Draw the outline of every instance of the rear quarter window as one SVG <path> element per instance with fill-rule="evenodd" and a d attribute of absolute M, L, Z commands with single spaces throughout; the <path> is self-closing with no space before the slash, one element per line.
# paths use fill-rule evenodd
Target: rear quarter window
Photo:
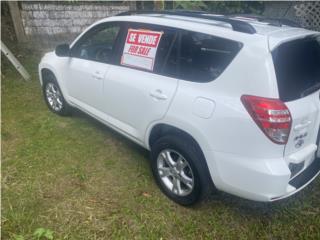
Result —
<path fill-rule="evenodd" d="M 272 54 L 278 86 L 280 99 L 283 101 L 292 101 L 306 96 L 316 91 L 320 88 L 320 36 L 313 36 L 287 42 L 282 44 L 273 51 Z"/>
<path fill-rule="evenodd" d="M 227 67 L 238 53 L 242 47 L 242 43 L 210 35 L 207 34 L 189 31 L 182 32 L 181 41 L 181 49 L 179 63 L 180 61 L 180 76 L 182 79 L 196 82 L 206 82 L 214 80 L 221 75 L 221 74 Z"/>

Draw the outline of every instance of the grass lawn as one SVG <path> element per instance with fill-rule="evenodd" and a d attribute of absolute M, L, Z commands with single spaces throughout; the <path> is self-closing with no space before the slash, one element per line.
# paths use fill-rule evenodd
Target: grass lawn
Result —
<path fill-rule="evenodd" d="M 108 128 L 80 112 L 75 112 L 72 117 L 60 117 L 49 112 L 43 100 L 37 74 L 37 66 L 41 56 L 29 50 L 23 50 L 20 59 L 32 75 L 32 82 L 24 82 L 9 63 L 3 58 L 1 86 L 2 90 L 2 178 L 2 223 L 1 230 L 3 239 L 36 239 L 33 234 L 37 228 L 44 228 L 53 231 L 53 239 L 320 239 L 320 178 L 304 190 L 290 199 L 270 204 L 256 203 L 221 193 L 192 208 L 181 207 L 170 201 L 160 192 L 153 179 L 148 161 L 148 153 L 144 150 Z"/>

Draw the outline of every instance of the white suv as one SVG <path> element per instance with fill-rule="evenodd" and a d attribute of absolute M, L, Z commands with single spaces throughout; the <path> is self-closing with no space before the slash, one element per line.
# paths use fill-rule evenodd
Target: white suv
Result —
<path fill-rule="evenodd" d="M 54 52 L 47 53 L 41 60 L 39 72 L 45 100 L 50 110 L 61 115 L 69 113 L 71 106 L 80 109 L 147 149 L 151 151 L 151 167 L 156 180 L 161 189 L 169 198 L 182 205 L 191 205 L 215 188 L 245 198 L 258 201 L 273 201 L 287 197 L 304 188 L 320 173 L 319 135 L 320 115 L 320 36 L 318 32 L 310 31 L 276 20 L 234 16 L 230 17 L 198 12 L 130 12 L 107 18 L 95 23 L 74 40 L 71 45 L 59 45 Z"/>

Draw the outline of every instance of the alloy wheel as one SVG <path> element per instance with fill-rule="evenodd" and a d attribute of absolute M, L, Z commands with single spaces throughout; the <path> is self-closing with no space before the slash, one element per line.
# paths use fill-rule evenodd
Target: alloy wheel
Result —
<path fill-rule="evenodd" d="M 176 151 L 169 149 L 165 149 L 160 152 L 157 159 L 157 165 L 158 173 L 162 182 L 168 190 L 176 195 L 180 196 L 184 196 L 189 195 L 192 191 L 194 187 L 194 175 L 192 171 L 191 167 L 188 162 L 181 154 Z"/>
<path fill-rule="evenodd" d="M 47 100 L 50 106 L 54 111 L 59 112 L 63 107 L 63 102 L 62 95 L 57 85 L 53 83 L 49 82 L 50 83 L 47 83 L 45 91 Z"/>

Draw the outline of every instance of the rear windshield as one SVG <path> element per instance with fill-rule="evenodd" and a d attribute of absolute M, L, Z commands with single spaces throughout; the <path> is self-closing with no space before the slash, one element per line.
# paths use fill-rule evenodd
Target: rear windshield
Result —
<path fill-rule="evenodd" d="M 306 96 L 320 89 L 320 36 L 314 36 L 292 41 L 282 44 L 273 51 L 272 53 L 278 84 L 280 99 L 283 101 L 292 101 Z"/>

